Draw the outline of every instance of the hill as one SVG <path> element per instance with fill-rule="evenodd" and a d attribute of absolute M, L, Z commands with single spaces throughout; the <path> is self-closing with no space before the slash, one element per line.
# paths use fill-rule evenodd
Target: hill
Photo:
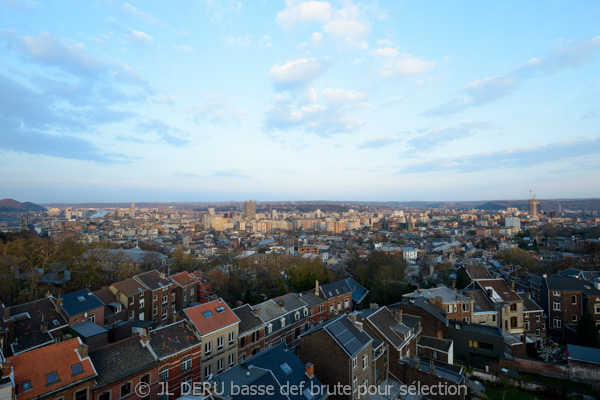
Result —
<path fill-rule="evenodd" d="M 46 211 L 46 208 L 30 202 L 26 202 L 22 203 L 12 199 L 2 199 L 0 202 L 0 212 L 26 212 L 30 211 L 37 212 Z"/>

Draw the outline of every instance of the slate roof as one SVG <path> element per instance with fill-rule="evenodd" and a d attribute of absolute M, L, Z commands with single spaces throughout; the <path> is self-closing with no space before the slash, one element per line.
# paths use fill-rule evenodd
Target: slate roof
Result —
<path fill-rule="evenodd" d="M 137 275 L 133 278 L 142 284 L 146 287 L 151 290 L 157 290 L 161 289 L 170 285 L 170 282 L 166 279 L 162 277 L 160 273 L 156 270 L 146 272 Z"/>
<path fill-rule="evenodd" d="M 473 313 L 490 312 L 495 312 L 496 310 L 495 308 L 488 298 L 481 290 L 475 289 L 464 289 L 463 292 L 464 294 L 473 299 L 474 303 L 473 306 L 474 308 Z"/>
<path fill-rule="evenodd" d="M 115 288 L 121 293 L 126 296 L 131 296 L 142 292 L 146 290 L 139 282 L 132 278 L 128 278 L 128 279 L 111 284 Z"/>
<path fill-rule="evenodd" d="M 35 349 L 7 358 L 12 363 L 15 383 L 19 400 L 29 400 L 60 389 L 80 381 L 91 379 L 97 375 L 89 357 L 81 359 L 76 349 L 82 343 L 78 337 L 69 340 Z M 47 375 L 56 372 L 58 380 L 48 384 Z M 81 364 L 82 372 L 75 374 L 71 366 Z M 23 382 L 30 382 L 31 389 L 23 391 Z"/>
<path fill-rule="evenodd" d="M 9 308 L 10 314 L 14 321 L 14 336 L 16 340 L 11 346 L 14 354 L 45 344 L 51 343 L 53 339 L 49 332 L 42 333 L 40 328 L 43 320 L 48 324 L 48 330 L 52 330 L 62 328 L 68 325 L 63 316 L 59 313 L 50 298 L 45 298 L 31 302 L 19 305 Z"/>
<path fill-rule="evenodd" d="M 326 299 L 330 299 L 347 293 L 350 293 L 352 290 L 349 284 L 345 280 L 342 280 L 327 284 L 320 285 L 320 292 Z"/>
<path fill-rule="evenodd" d="M 352 291 L 352 298 L 355 303 L 361 303 L 369 292 L 368 290 L 353 279 L 351 278 L 347 278 L 346 281 L 347 283 L 350 287 Z"/>
<path fill-rule="evenodd" d="M 69 326 L 74 331 L 80 336 L 87 338 L 103 334 L 107 334 L 108 330 L 104 328 L 93 322 L 87 321 L 83 321 L 85 322 Z"/>
<path fill-rule="evenodd" d="M 299 310 L 307 306 L 307 304 L 302 299 L 297 297 L 294 293 L 288 293 L 288 294 L 272 299 L 279 305 L 279 301 L 283 301 L 283 308 L 286 312 L 290 312 L 294 311 Z"/>
<path fill-rule="evenodd" d="M 182 321 L 154 330 L 150 332 L 150 340 L 149 345 L 153 352 L 159 359 L 163 359 L 180 352 L 201 344 L 201 342 L 194 333 L 187 325 L 185 321 Z"/>
<path fill-rule="evenodd" d="M 360 331 L 350 319 L 345 315 L 341 315 L 333 319 L 318 325 L 300 335 L 300 337 L 311 334 L 320 330 L 325 330 L 342 349 L 351 357 L 353 357 L 361 351 L 364 347 L 373 342 L 373 340 L 365 331 Z"/>
<path fill-rule="evenodd" d="M 192 275 L 187 272 L 184 271 L 170 277 L 178 286 L 184 287 L 197 284 L 198 280 Z"/>
<path fill-rule="evenodd" d="M 245 304 L 232 310 L 234 314 L 238 317 L 240 321 L 239 328 L 239 335 L 241 336 L 258 329 L 262 326 L 264 326 L 264 322 L 256 315 L 254 313 L 251 306 L 247 304 Z"/>
<path fill-rule="evenodd" d="M 453 320 L 448 323 L 451 328 L 462 330 L 469 332 L 473 332 L 490 335 L 503 337 L 502 332 L 499 327 L 495 326 L 491 326 L 483 324 L 471 324 L 466 322 Z"/>
<path fill-rule="evenodd" d="M 268 300 L 264 302 L 253 306 L 254 309 L 258 310 L 260 318 L 265 322 L 268 322 L 280 318 L 286 314 L 286 311 L 277 305 L 277 303 L 272 300 Z"/>
<path fill-rule="evenodd" d="M 596 364 L 600 364 L 600 349 L 570 344 L 567 344 L 567 358 L 570 362 L 570 360 Z"/>
<path fill-rule="evenodd" d="M 321 304 L 326 304 L 327 300 L 319 296 L 315 295 L 314 290 L 315 289 L 302 293 L 302 299 L 310 308 L 317 306 Z"/>
<path fill-rule="evenodd" d="M 104 307 L 104 304 L 91 292 L 87 289 L 83 289 L 81 290 L 62 295 L 62 309 L 69 317 L 83 313 L 88 312 L 97 308 Z"/>
<path fill-rule="evenodd" d="M 596 289 L 591 283 L 581 279 L 566 277 L 549 277 L 545 279 L 546 283 L 549 290 L 566 291 L 580 291 L 584 293 L 588 296 L 600 296 L 600 290 Z"/>
<path fill-rule="evenodd" d="M 366 320 L 373 325 L 378 334 L 383 336 L 393 346 L 398 350 L 404 346 L 406 337 L 410 332 L 410 328 L 404 324 L 398 321 L 394 317 L 393 312 L 385 307 L 380 307 L 376 312 L 372 313 L 366 317 Z"/>
<path fill-rule="evenodd" d="M 192 323 L 201 336 L 206 335 L 218 330 L 239 322 L 241 320 L 232 311 L 226 303 L 226 302 L 221 299 L 217 299 L 197 306 L 187 308 L 183 310 L 187 317 Z"/>
<path fill-rule="evenodd" d="M 387 306 L 390 308 L 395 308 L 395 306 L 404 305 L 402 304 L 418 307 L 422 309 L 429 314 L 445 324 L 447 321 L 446 316 L 446 312 L 432 304 L 426 299 L 421 297 L 403 301 Z"/>
<path fill-rule="evenodd" d="M 489 288 L 493 289 L 492 301 L 497 302 L 501 301 L 506 302 L 519 302 L 523 300 L 510 288 L 508 286 L 503 279 L 483 279 L 475 281 L 487 294 L 487 289 Z M 495 294 L 500 297 L 498 299 Z"/>
<path fill-rule="evenodd" d="M 89 354 L 98 374 L 95 386 L 97 388 L 102 387 L 148 368 L 155 364 L 156 361 L 150 352 L 147 347 L 142 346 L 140 336 L 136 335 L 90 352 Z"/>
<path fill-rule="evenodd" d="M 403 295 L 403 298 L 409 299 L 413 299 L 421 297 L 428 299 L 439 297 L 441 297 L 444 304 L 448 303 L 465 302 L 471 300 L 464 295 L 453 290 L 445 286 L 441 286 L 436 288 L 424 289 L 419 289 L 416 291 Z"/>
<path fill-rule="evenodd" d="M 481 279 L 490 279 L 494 277 L 489 273 L 489 272 L 485 266 L 481 265 L 466 265 L 465 269 L 468 275 L 472 280 Z"/>
<path fill-rule="evenodd" d="M 522 292 L 521 292 L 517 294 L 523 299 L 523 311 L 525 312 L 529 312 L 542 311 L 542 308 L 533 300 L 524 293 Z"/>
<path fill-rule="evenodd" d="M 448 353 L 452 345 L 453 341 L 449 339 L 442 339 L 433 337 L 425 336 L 421 336 L 416 344 L 423 347 L 428 347 L 446 353 Z"/>

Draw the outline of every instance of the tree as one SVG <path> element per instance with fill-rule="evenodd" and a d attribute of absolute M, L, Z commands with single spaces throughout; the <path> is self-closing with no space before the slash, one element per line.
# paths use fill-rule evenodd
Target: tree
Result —
<path fill-rule="evenodd" d="M 598 332 L 596 326 L 596 322 L 594 318 L 590 312 L 586 309 L 578 323 L 578 330 L 577 328 L 579 343 L 580 345 L 588 347 L 599 347 L 598 336 Z"/>
<path fill-rule="evenodd" d="M 498 255 L 498 258 L 507 264 L 513 264 L 518 265 L 527 270 L 532 270 L 536 268 L 538 264 L 537 261 L 531 254 L 524 250 L 519 248 L 511 248 L 509 249 L 501 250 Z"/>

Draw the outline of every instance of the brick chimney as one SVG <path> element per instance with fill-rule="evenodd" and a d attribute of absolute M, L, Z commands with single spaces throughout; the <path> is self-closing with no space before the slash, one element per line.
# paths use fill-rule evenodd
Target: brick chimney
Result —
<path fill-rule="evenodd" d="M 149 343 L 150 339 L 150 337 L 148 333 L 145 333 L 140 336 L 140 337 L 142 344 L 145 346 Z"/>
<path fill-rule="evenodd" d="M 88 357 L 89 353 L 89 348 L 87 344 L 82 343 L 78 346 L 77 350 L 79 354 L 79 356 L 83 359 Z"/>
<path fill-rule="evenodd" d="M 284 300 L 280 299 L 277 302 L 277 303 L 280 308 L 284 308 Z"/>
<path fill-rule="evenodd" d="M 513 281 L 511 281 L 511 288 L 514 292 L 515 288 L 515 282 Z"/>
<path fill-rule="evenodd" d="M 315 282 L 315 295 L 318 296 L 319 296 L 320 291 L 319 282 L 317 279 Z"/>
<path fill-rule="evenodd" d="M 394 317 L 398 322 L 402 322 L 403 320 L 403 311 L 402 309 L 395 308 L 393 309 L 394 315 Z"/>
<path fill-rule="evenodd" d="M 311 380 L 314 376 L 314 364 L 310 363 L 308 363 L 305 366 L 306 374 Z"/>
<path fill-rule="evenodd" d="M 357 318 L 357 315 L 353 313 L 350 313 L 347 315 L 348 317 L 353 323 L 356 322 Z"/>
<path fill-rule="evenodd" d="M 4 363 L 0 363 L 0 377 L 3 378 L 7 378 L 10 376 L 12 369 L 12 362 L 10 361 L 5 361 Z"/>
<path fill-rule="evenodd" d="M 61 308 L 63 301 L 64 300 L 60 297 L 60 293 L 57 298 L 55 304 L 56 302 L 56 311 L 60 313 Z"/>
<path fill-rule="evenodd" d="M 361 332 L 363 331 L 363 323 L 361 322 L 355 321 L 354 323 L 357 329 Z"/>

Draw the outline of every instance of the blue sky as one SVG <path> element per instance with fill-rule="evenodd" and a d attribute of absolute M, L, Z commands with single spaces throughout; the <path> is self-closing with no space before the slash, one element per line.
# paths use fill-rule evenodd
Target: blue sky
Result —
<path fill-rule="evenodd" d="M 529 1 L 525 2 L 439 1 L 168 1 L 66 1 L 0 0 L 0 196 L 35 202 L 279 200 L 470 200 L 527 198 L 532 188 L 539 198 L 600 197 L 600 3 L 596 1 Z"/>

